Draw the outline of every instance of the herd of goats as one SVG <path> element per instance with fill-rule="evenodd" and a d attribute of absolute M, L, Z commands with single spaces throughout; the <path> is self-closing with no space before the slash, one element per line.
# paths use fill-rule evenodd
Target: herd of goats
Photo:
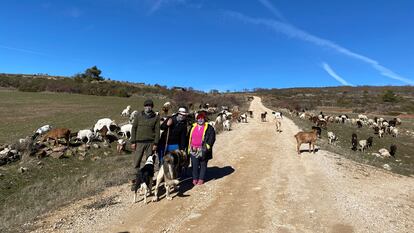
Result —
<path fill-rule="evenodd" d="M 297 148 L 298 153 L 300 153 L 299 146 L 303 143 L 309 143 L 309 153 L 312 145 L 313 149 L 313 152 L 315 152 L 314 146 L 317 139 L 321 136 L 322 128 L 327 129 L 328 123 L 346 124 L 350 124 L 360 128 L 367 127 L 371 128 L 374 134 L 378 135 L 379 138 L 384 137 L 385 133 L 398 138 L 399 130 L 397 126 L 401 125 L 401 121 L 398 117 L 391 120 L 387 120 L 381 117 L 374 117 L 372 120 L 363 114 L 359 114 L 357 118 L 351 118 L 344 114 L 337 116 L 324 115 L 322 112 L 318 115 L 310 112 L 304 112 L 290 111 L 290 114 L 304 120 L 308 119 L 316 125 L 312 127 L 312 132 L 301 132 L 296 135 L 295 136 L 298 143 Z M 363 152 L 367 149 L 372 147 L 373 143 L 373 136 L 368 137 L 367 139 L 359 140 L 357 134 L 353 133 L 351 137 L 351 148 L 355 151 L 359 150 Z M 397 146 L 392 143 L 389 150 L 385 148 L 381 148 L 377 153 L 371 153 L 380 158 L 395 157 Z M 327 135 L 329 144 L 336 144 L 338 138 L 334 132 L 328 130 Z"/>
<path fill-rule="evenodd" d="M 91 129 L 85 129 L 74 132 L 67 128 L 55 128 L 50 125 L 45 125 L 35 130 L 33 135 L 17 140 L 14 144 L 9 144 L 0 145 L 0 166 L 19 160 L 26 156 L 35 156 L 39 158 L 46 157 L 61 158 L 79 153 L 84 156 L 89 148 L 91 142 L 98 142 L 102 144 L 94 143 L 91 145 L 96 148 L 105 147 L 110 147 L 110 143 L 116 141 L 117 152 L 121 153 L 126 150 L 126 145 L 131 135 L 132 123 L 139 111 L 131 111 L 131 106 L 127 106 L 121 113 L 121 116 L 129 120 L 122 124 L 118 124 L 113 120 L 109 118 L 103 118 L 98 120 Z M 208 103 L 200 106 L 198 111 L 191 111 L 187 117 L 189 127 L 195 121 L 197 112 L 205 111 L 208 117 L 215 117 L 215 120 L 207 122 L 214 127 L 218 131 L 231 131 L 232 123 L 237 122 L 247 123 L 247 117 L 253 117 L 253 112 L 251 111 L 241 114 L 238 107 L 234 106 L 230 111 L 227 106 L 222 106 L 220 111 L 218 107 L 210 107 Z M 161 112 L 157 112 L 160 116 L 161 123 L 167 119 L 168 114 L 172 107 L 171 102 L 167 102 L 161 107 Z"/>
<path fill-rule="evenodd" d="M 92 141 L 102 142 L 104 147 L 109 147 L 112 142 L 117 141 L 117 152 L 120 153 L 126 150 L 126 144 L 131 135 L 132 123 L 138 111 L 131 111 L 131 106 L 127 106 L 120 114 L 129 120 L 122 124 L 117 124 L 114 120 L 107 118 L 99 119 L 91 129 L 85 129 L 74 132 L 67 128 L 54 128 L 50 125 L 45 125 L 37 129 L 32 136 L 21 139 L 10 145 L 0 145 L 0 166 L 20 159 L 26 155 L 31 156 L 35 155 L 39 158 L 49 156 L 60 158 L 68 154 L 73 154 L 79 152 L 84 155 Z M 321 137 L 322 129 L 327 129 L 328 123 L 349 124 L 355 125 L 359 128 L 366 127 L 372 128 L 373 132 L 380 138 L 387 134 L 397 138 L 400 130 L 396 127 L 401 125 L 401 121 L 398 117 L 391 120 L 387 120 L 381 117 L 375 117 L 371 120 L 365 115 L 359 113 L 358 118 L 351 118 L 344 114 L 337 116 L 325 115 L 321 112 L 320 114 L 315 114 L 311 112 L 305 112 L 289 111 L 290 115 L 305 119 L 312 121 L 314 125 L 311 132 L 300 132 L 295 135 L 297 142 L 297 151 L 300 155 L 300 146 L 304 143 L 309 143 L 309 152 L 315 152 L 315 144 L 317 139 Z M 249 117 L 253 119 L 253 111 L 248 111 L 242 114 L 236 105 L 230 111 L 229 107 L 223 106 L 219 109 L 217 106 L 211 107 L 207 104 L 199 105 L 199 110 L 190 112 L 187 118 L 189 127 L 194 122 L 198 111 L 205 111 L 209 118 L 213 116 L 213 120 L 207 122 L 217 131 L 230 131 L 234 122 L 247 123 Z M 351 139 L 352 150 L 359 150 L 363 152 L 368 148 L 372 147 L 373 141 L 372 135 L 366 139 L 358 140 L 357 134 L 353 133 Z M 397 146 L 393 144 L 389 150 L 385 148 L 380 149 L 377 153 L 372 153 L 378 157 L 395 157 Z M 167 102 L 161 107 L 161 112 L 157 112 L 160 116 L 161 123 L 167 119 L 168 114 L 172 107 L 171 102 Z M 272 112 L 275 118 L 277 132 L 281 132 L 281 126 L 282 112 Z M 327 135 L 329 144 L 336 144 L 338 138 L 334 132 L 328 130 Z M 267 112 L 261 114 L 262 121 L 266 121 L 266 116 Z M 93 144 L 94 148 L 99 148 L 99 145 Z M 58 145 L 65 142 L 66 146 Z M 48 139 L 53 139 L 52 143 Z"/>

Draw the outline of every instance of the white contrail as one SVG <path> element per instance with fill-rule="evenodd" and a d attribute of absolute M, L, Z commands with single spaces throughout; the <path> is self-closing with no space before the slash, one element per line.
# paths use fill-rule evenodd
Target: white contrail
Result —
<path fill-rule="evenodd" d="M 0 45 L 0 48 L 4 49 L 17 51 L 20 52 L 34 54 L 38 55 L 49 56 L 48 54 L 43 53 L 31 50 L 21 48 L 17 48 L 3 45 Z"/>
<path fill-rule="evenodd" d="M 348 82 L 341 77 L 333 71 L 333 70 L 327 63 L 323 62 L 322 65 L 323 69 L 331 76 L 343 85 L 348 86 L 354 86 Z"/>
<path fill-rule="evenodd" d="M 159 10 L 163 7 L 169 4 L 181 4 L 186 3 L 186 0 L 153 0 L 152 3 L 151 10 L 150 8 L 149 14 L 152 14 Z"/>
<path fill-rule="evenodd" d="M 342 54 L 366 63 L 372 66 L 375 70 L 379 71 L 381 75 L 412 85 L 414 84 L 414 81 L 404 77 L 381 65 L 375 60 L 360 54 L 356 53 L 337 44 L 333 42 L 313 35 L 290 24 L 275 20 L 248 17 L 238 12 L 226 11 L 225 14 L 229 16 L 237 19 L 247 23 L 258 25 L 263 25 L 275 31 L 286 35 L 290 37 L 296 38 L 301 40 L 309 42 L 322 47 L 326 47 L 334 50 Z"/>
<path fill-rule="evenodd" d="M 275 7 L 267 0 L 258 0 L 260 3 L 270 11 L 272 12 L 274 16 L 275 16 L 280 20 L 286 22 L 287 22 L 287 21 L 280 11 Z"/>

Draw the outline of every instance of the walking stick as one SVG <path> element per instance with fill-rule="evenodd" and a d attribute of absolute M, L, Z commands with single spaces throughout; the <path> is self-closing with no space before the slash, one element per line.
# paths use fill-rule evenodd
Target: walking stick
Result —
<path fill-rule="evenodd" d="M 163 157 L 164 157 L 167 151 L 168 143 L 169 135 L 170 127 L 168 127 L 167 132 L 166 140 L 165 147 L 163 153 Z"/>

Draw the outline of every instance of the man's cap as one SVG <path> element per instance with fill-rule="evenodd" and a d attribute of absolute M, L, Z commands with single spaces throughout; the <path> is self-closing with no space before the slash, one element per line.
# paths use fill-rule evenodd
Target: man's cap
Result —
<path fill-rule="evenodd" d="M 180 107 L 178 110 L 178 113 L 181 115 L 188 115 L 188 114 L 185 108 L 184 107 Z"/>
<path fill-rule="evenodd" d="M 148 99 L 144 101 L 144 106 L 152 106 L 153 108 L 154 104 L 153 101 L 150 99 Z"/>

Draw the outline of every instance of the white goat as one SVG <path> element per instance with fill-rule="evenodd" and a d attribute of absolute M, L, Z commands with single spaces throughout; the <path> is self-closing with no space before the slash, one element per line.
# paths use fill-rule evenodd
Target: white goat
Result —
<path fill-rule="evenodd" d="M 336 142 L 338 138 L 337 137 L 333 132 L 327 132 L 329 143 L 329 144 L 333 144 L 336 145 Z"/>
<path fill-rule="evenodd" d="M 379 139 L 380 138 L 382 138 L 384 133 L 384 130 L 380 129 L 378 132 Z"/>
<path fill-rule="evenodd" d="M 129 105 L 122 111 L 121 116 L 129 117 L 130 116 L 131 106 Z"/>
<path fill-rule="evenodd" d="M 243 113 L 245 114 L 241 114 L 240 117 L 242 123 L 248 123 L 247 120 L 247 113 Z"/>
<path fill-rule="evenodd" d="M 273 119 L 275 120 L 276 130 L 276 131 L 280 133 L 281 131 L 282 133 L 281 127 L 282 123 L 281 119 L 277 118 Z"/>
<path fill-rule="evenodd" d="M 135 110 L 130 114 L 129 119 L 129 123 L 133 123 L 133 122 L 135 118 L 138 113 L 138 112 L 139 111 Z"/>
<path fill-rule="evenodd" d="M 86 130 L 82 130 L 78 131 L 77 138 L 78 139 L 82 141 L 83 141 L 84 138 L 87 138 L 87 143 L 90 143 L 91 140 L 94 136 L 95 135 L 93 131 L 89 129 L 84 129 Z"/>
<path fill-rule="evenodd" d="M 124 137 L 130 139 L 132 127 L 132 124 L 127 124 L 122 126 L 121 125 L 119 133 Z"/>
<path fill-rule="evenodd" d="M 225 120 L 223 123 L 223 129 L 229 131 L 231 130 L 231 124 L 230 120 Z"/>
<path fill-rule="evenodd" d="M 271 113 L 275 116 L 274 117 L 279 119 L 283 119 L 282 114 L 281 112 L 273 112 Z"/>
<path fill-rule="evenodd" d="M 367 140 L 360 140 L 359 143 L 360 149 L 363 153 L 367 147 Z"/>
<path fill-rule="evenodd" d="M 49 125 L 45 125 L 41 127 L 36 130 L 35 133 L 37 135 L 42 135 L 51 130 L 52 128 L 53 127 Z"/>
<path fill-rule="evenodd" d="M 111 128 L 112 129 L 117 126 L 115 122 L 115 121 L 112 120 L 108 118 L 102 118 L 104 119 L 99 119 L 95 125 L 93 129 L 94 134 L 95 133 L 101 129 L 102 129 L 103 126 L 106 126 L 109 132 L 112 132 Z"/>
<path fill-rule="evenodd" d="M 398 135 L 398 129 L 394 127 L 391 131 L 391 135 L 394 137 L 397 137 Z"/>

